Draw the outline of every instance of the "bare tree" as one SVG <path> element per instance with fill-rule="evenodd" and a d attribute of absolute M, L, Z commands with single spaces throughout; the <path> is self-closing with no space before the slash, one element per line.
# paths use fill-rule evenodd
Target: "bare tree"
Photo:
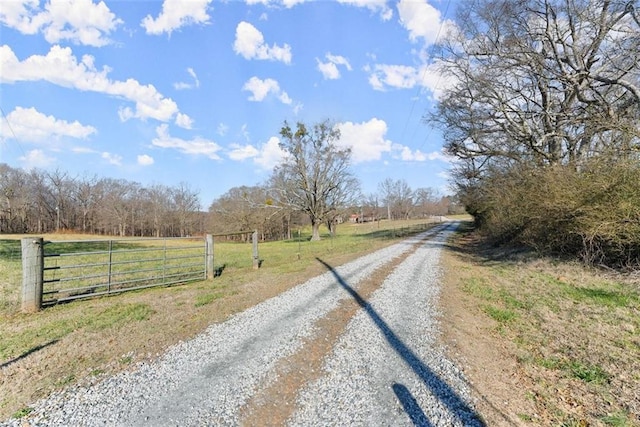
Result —
<path fill-rule="evenodd" d="M 446 213 L 446 209 L 443 213 L 442 204 L 443 198 L 439 196 L 437 191 L 431 188 L 420 188 L 414 191 L 415 206 L 417 211 L 421 217 L 428 217 L 434 215 L 442 215 Z"/>
<path fill-rule="evenodd" d="M 274 171 L 271 181 L 277 205 L 304 212 L 309 216 L 312 227 L 312 240 L 320 240 L 319 225 L 327 221 L 332 224 L 336 214 L 345 207 L 354 205 L 360 191 L 359 182 L 349 171 L 351 155 L 350 149 L 340 148 L 336 144 L 340 137 L 340 131 L 327 120 L 313 125 L 310 129 L 303 123 L 299 122 L 294 132 L 286 121 L 280 132 L 282 139 L 279 146 L 289 155 Z"/>
<path fill-rule="evenodd" d="M 172 194 L 175 218 L 176 217 L 178 232 L 181 237 L 188 236 L 194 232 L 194 226 L 197 221 L 199 212 L 201 207 L 197 191 L 193 190 L 187 183 L 183 182 L 173 189 Z"/>
<path fill-rule="evenodd" d="M 404 180 L 395 180 L 388 178 L 379 184 L 378 189 L 382 197 L 382 201 L 386 206 L 388 219 L 406 219 L 410 217 L 413 206 L 413 193 L 408 183 Z"/>
<path fill-rule="evenodd" d="M 640 29 L 636 1 L 592 0 L 480 0 L 461 7 L 457 23 L 458 27 L 442 45 L 442 70 L 454 84 L 445 92 L 436 111 L 427 119 L 444 129 L 445 149 L 461 161 L 457 174 L 458 182 L 477 180 L 493 168 L 504 170 L 513 164 L 526 162 L 539 166 L 561 164 L 579 168 L 582 160 L 601 154 L 625 157 L 636 155 L 640 136 Z"/>

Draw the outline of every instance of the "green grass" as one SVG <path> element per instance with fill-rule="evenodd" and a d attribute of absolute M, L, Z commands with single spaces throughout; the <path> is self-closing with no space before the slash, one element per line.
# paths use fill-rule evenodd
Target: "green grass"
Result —
<path fill-rule="evenodd" d="M 630 415 L 623 412 L 619 412 L 612 414 L 601 417 L 600 420 L 605 424 L 609 426 L 616 427 L 630 427 L 633 425 L 630 419 Z"/>
<path fill-rule="evenodd" d="M 577 361 L 573 361 L 567 364 L 567 368 L 572 375 L 576 378 L 588 383 L 603 383 L 608 380 L 609 376 L 602 368 L 596 365 L 581 362 Z"/>
<path fill-rule="evenodd" d="M 83 329 L 90 331 L 99 331 L 149 319 L 154 312 L 149 305 L 137 303 L 123 303 L 117 302 L 92 316 L 78 317 L 70 319 L 63 317 L 40 324 L 36 327 L 23 327 L 17 332 L 5 334 L 0 342 L 0 361 L 5 361 L 26 354 L 63 338 L 76 330 Z M 64 311 L 64 307 L 55 307 L 59 311 Z"/>
<path fill-rule="evenodd" d="M 30 407 L 25 407 L 15 412 L 12 416 L 12 418 L 20 419 L 30 414 L 34 409 Z"/>
<path fill-rule="evenodd" d="M 209 304 L 214 301 L 221 298 L 225 294 L 222 292 L 212 292 L 214 293 L 209 293 L 198 295 L 195 302 L 195 307 L 200 307 Z"/>
<path fill-rule="evenodd" d="M 512 321 L 518 317 L 518 314 L 511 310 L 503 309 L 488 305 L 484 307 L 484 310 L 489 316 L 500 324 L 504 325 Z"/>

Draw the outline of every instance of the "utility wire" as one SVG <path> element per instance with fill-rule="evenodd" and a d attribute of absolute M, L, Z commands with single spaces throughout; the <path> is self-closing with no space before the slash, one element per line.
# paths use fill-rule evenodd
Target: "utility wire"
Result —
<path fill-rule="evenodd" d="M 410 122 L 418 99 L 422 91 L 421 82 L 424 81 L 428 67 L 426 65 L 423 69 L 421 77 L 418 83 L 418 87 L 416 95 L 412 103 L 411 108 L 404 127 L 403 131 L 401 135 L 401 142 L 404 143 L 404 139 L 408 126 Z M 444 14 L 434 40 L 433 45 L 437 44 L 438 41 L 445 22 L 448 15 L 449 8 L 452 0 L 448 0 L 445 10 Z M 440 77 L 439 75 L 435 86 L 433 90 L 436 90 L 440 82 Z M 413 139 L 417 131 L 418 126 L 417 125 L 411 138 Z M 420 150 L 426 141 L 426 138 L 422 144 L 418 150 Z"/>
<path fill-rule="evenodd" d="M 9 121 L 7 116 L 4 111 L 4 110 L 0 105 L 0 111 L 6 122 L 8 128 L 16 141 L 17 144 L 24 156 L 26 157 L 26 154 L 24 150 Z"/>

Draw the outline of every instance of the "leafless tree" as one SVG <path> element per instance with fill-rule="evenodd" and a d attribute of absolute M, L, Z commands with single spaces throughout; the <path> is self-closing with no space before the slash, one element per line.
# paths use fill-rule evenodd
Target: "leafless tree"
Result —
<path fill-rule="evenodd" d="M 381 199 L 383 203 L 387 208 L 387 213 L 388 219 L 406 219 L 411 216 L 413 207 L 413 192 L 408 184 L 405 180 L 394 180 L 390 178 L 387 178 L 378 185 L 378 190 L 381 195 Z"/>
<path fill-rule="evenodd" d="M 446 77 L 452 84 L 444 93 L 435 112 L 428 116 L 428 120 L 446 130 L 444 134 L 446 150 L 460 160 L 457 172 L 457 183 L 470 185 L 493 168 L 503 170 L 511 165 L 524 162 L 540 166 L 559 164 L 579 168 L 582 160 L 601 154 L 624 157 L 637 156 L 640 134 L 640 28 L 638 16 L 638 1 L 600 0 L 480 0 L 467 3 L 459 11 L 456 31 L 452 31 L 442 46 L 441 67 Z"/>
<path fill-rule="evenodd" d="M 336 144 L 340 137 L 339 130 L 327 120 L 308 128 L 304 123 L 298 122 L 294 132 L 286 121 L 280 132 L 282 139 L 279 145 L 288 155 L 280 165 L 275 168 L 271 181 L 271 188 L 274 192 L 274 200 L 277 206 L 304 212 L 308 215 L 312 226 L 312 240 L 320 240 L 319 226 L 328 221 L 332 224 L 336 214 L 345 207 L 355 205 L 360 191 L 359 183 L 349 170 L 351 155 L 350 149 L 341 148 Z"/>

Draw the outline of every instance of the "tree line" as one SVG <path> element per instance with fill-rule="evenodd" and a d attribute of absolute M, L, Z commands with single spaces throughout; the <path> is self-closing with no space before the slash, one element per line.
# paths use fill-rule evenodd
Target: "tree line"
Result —
<path fill-rule="evenodd" d="M 297 229 L 311 224 L 309 216 L 304 211 L 293 209 L 280 203 L 272 197 L 274 192 L 269 182 L 261 185 L 234 187 L 212 202 L 209 208 L 209 230 L 216 234 L 233 233 L 257 229 L 262 240 L 273 240 L 290 239 Z M 419 188 L 413 191 L 405 180 L 386 179 L 379 184 L 377 192 L 365 195 L 359 193 L 357 198 L 353 204 L 342 206 L 334 211 L 325 224 L 325 229 L 330 233 L 335 233 L 337 224 L 347 222 L 360 223 L 384 220 L 425 219 L 435 216 L 463 213 L 464 209 L 453 197 L 440 194 L 432 188 Z"/>
<path fill-rule="evenodd" d="M 443 129 L 446 151 L 458 159 L 453 172 L 458 195 L 484 234 L 494 242 L 526 244 L 545 253 L 559 253 L 579 257 L 590 263 L 624 266 L 640 264 L 640 61 L 640 10 L 638 1 L 596 0 L 480 0 L 463 5 L 458 12 L 455 29 L 441 39 L 438 63 L 448 85 L 439 100 L 437 109 L 426 117 L 426 121 Z"/>
<path fill-rule="evenodd" d="M 136 182 L 118 179 L 91 177 L 74 177 L 60 170 L 50 172 L 38 170 L 25 171 L 0 164 L 0 233 L 44 233 L 68 230 L 84 233 L 123 236 L 185 236 L 202 232 L 207 219 L 202 215 L 198 192 L 185 183 L 173 187 L 156 184 L 146 188 Z"/>

